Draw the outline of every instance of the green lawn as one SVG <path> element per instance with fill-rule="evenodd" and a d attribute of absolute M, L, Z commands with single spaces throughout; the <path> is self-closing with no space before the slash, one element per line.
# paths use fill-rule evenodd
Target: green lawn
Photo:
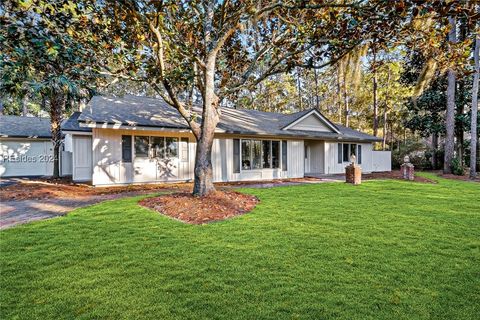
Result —
<path fill-rule="evenodd" d="M 249 189 L 244 191 L 257 195 L 262 201 L 252 213 L 226 221 L 204 225 L 187 225 L 167 218 L 136 205 L 139 197 L 113 201 L 74 211 L 68 216 L 18 227 L 1 232 L 1 279 L 0 298 L 2 319 L 332 319 L 479 319 L 480 309 L 480 184 L 439 179 L 439 184 L 424 184 L 396 181 L 368 181 L 359 186 L 336 183 L 264 189 Z"/>

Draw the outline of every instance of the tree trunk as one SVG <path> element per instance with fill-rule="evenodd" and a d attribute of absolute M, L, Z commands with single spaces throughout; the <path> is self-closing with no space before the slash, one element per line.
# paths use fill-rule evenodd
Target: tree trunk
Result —
<path fill-rule="evenodd" d="M 382 146 L 382 150 L 386 149 L 387 129 L 387 115 L 388 111 L 389 95 L 389 89 L 390 74 L 390 70 L 388 70 L 387 76 L 386 87 L 385 100 L 384 104 L 383 123 L 383 131 Z"/>
<path fill-rule="evenodd" d="M 316 107 L 319 111 L 319 103 L 318 86 L 318 78 L 317 69 L 313 68 L 314 74 L 315 88 L 315 92 L 316 102 L 315 100 Z"/>
<path fill-rule="evenodd" d="M 193 196 L 205 196 L 216 190 L 213 184 L 213 168 L 211 158 L 214 135 L 213 136 L 214 128 L 211 133 L 203 132 L 201 138 L 197 141 L 196 152 L 194 175 L 194 183 Z"/>
<path fill-rule="evenodd" d="M 24 116 L 24 117 L 28 115 L 28 103 L 29 99 L 27 94 L 26 93 L 23 97 L 22 102 L 22 116 Z"/>
<path fill-rule="evenodd" d="M 218 107 L 218 98 L 214 91 L 214 80 L 215 60 L 216 58 L 213 54 L 207 61 L 205 75 L 205 87 L 202 116 L 201 131 L 200 135 L 197 139 L 196 155 L 194 173 L 194 182 L 193 195 L 203 197 L 216 190 L 213 184 L 213 170 L 211 158 L 215 129 L 219 120 Z"/>
<path fill-rule="evenodd" d="M 61 126 L 63 111 L 65 107 L 65 99 L 64 94 L 60 92 L 56 92 L 49 97 L 50 107 L 49 113 L 50 115 L 51 132 L 54 151 L 53 166 L 53 177 L 56 178 L 60 177 L 59 159 L 61 142 L 62 137 L 61 134 Z"/>
<path fill-rule="evenodd" d="M 451 173 L 451 168 L 452 160 L 454 157 L 454 144 L 455 122 L 455 95 L 456 77 L 456 73 L 454 69 L 449 67 L 448 72 L 448 83 L 446 95 L 447 95 L 446 127 L 445 148 L 444 166 L 443 171 L 445 173 Z M 456 43 L 456 23 L 455 19 L 450 17 L 449 20 L 451 30 L 450 31 L 448 37 L 451 43 Z"/>
<path fill-rule="evenodd" d="M 478 119 L 478 111 L 479 107 L 478 102 L 479 77 L 480 71 L 479 59 L 480 43 L 480 38 L 478 34 L 475 41 L 474 59 L 475 63 L 475 70 L 472 89 L 472 96 L 471 119 L 471 135 L 470 148 L 471 152 L 470 159 L 470 179 L 476 179 L 476 169 L 477 161 L 476 157 L 478 140 L 477 123 Z"/>
<path fill-rule="evenodd" d="M 456 154 L 458 158 L 461 165 L 464 166 L 464 129 L 465 129 L 462 121 L 456 121 L 455 127 L 456 145 Z M 464 104 L 459 102 L 459 105 L 456 105 L 456 115 L 458 119 L 461 119 L 464 113 Z M 464 92 L 465 88 L 465 84 L 464 80 L 457 81 L 460 96 Z"/>
<path fill-rule="evenodd" d="M 377 92 L 377 86 L 378 86 L 377 82 L 376 61 L 376 51 L 374 46 L 373 51 L 373 135 L 376 136 L 378 135 L 378 111 Z"/>
<path fill-rule="evenodd" d="M 431 161 L 432 169 L 435 170 L 437 169 L 438 165 L 437 161 L 438 143 L 438 133 L 434 132 L 433 134 L 432 132 L 432 156 Z"/>
<path fill-rule="evenodd" d="M 302 98 L 301 85 L 300 78 L 300 74 L 297 67 L 297 82 L 299 105 L 299 110 L 303 110 Z"/>
<path fill-rule="evenodd" d="M 384 106 L 383 121 L 383 129 L 382 146 L 382 150 L 386 150 L 387 129 L 387 110 L 388 108 L 386 102 Z"/>
<path fill-rule="evenodd" d="M 344 75 L 343 82 L 343 86 L 344 104 L 344 110 L 345 126 L 348 127 L 349 127 L 349 116 L 350 112 L 349 107 L 349 99 L 347 91 L 347 85 L 346 80 Z"/>
<path fill-rule="evenodd" d="M 338 110 L 337 108 L 339 119 L 339 123 L 342 123 L 342 110 L 341 99 L 342 101 L 341 94 L 341 90 L 340 73 L 340 69 L 341 68 L 337 67 L 336 72 L 336 100 L 338 100 L 338 105 L 337 103 Z"/>

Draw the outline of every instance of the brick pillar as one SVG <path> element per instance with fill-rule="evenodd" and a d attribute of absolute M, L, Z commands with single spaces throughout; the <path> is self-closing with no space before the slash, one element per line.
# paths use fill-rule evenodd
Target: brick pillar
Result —
<path fill-rule="evenodd" d="M 350 183 L 356 185 L 362 184 L 361 183 L 361 167 L 352 163 L 346 167 L 346 183 Z"/>
<path fill-rule="evenodd" d="M 414 181 L 414 165 L 408 162 L 401 165 L 401 172 L 403 179 Z"/>

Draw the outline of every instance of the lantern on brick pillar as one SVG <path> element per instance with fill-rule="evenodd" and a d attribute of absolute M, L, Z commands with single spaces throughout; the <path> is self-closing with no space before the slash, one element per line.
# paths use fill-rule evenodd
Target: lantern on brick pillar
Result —
<path fill-rule="evenodd" d="M 414 179 L 414 165 L 411 163 L 408 155 L 407 154 L 404 158 L 404 162 L 401 166 L 401 172 L 403 179 L 413 181 Z"/>
<path fill-rule="evenodd" d="M 346 183 L 350 183 L 356 185 L 357 185 L 361 184 L 361 168 L 360 166 L 356 164 L 356 157 L 353 153 L 350 157 L 350 162 L 351 162 L 346 168 Z"/>

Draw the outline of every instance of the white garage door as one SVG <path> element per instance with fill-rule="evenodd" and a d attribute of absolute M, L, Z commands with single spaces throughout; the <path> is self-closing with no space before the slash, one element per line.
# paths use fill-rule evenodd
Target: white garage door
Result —
<path fill-rule="evenodd" d="M 51 176 L 53 173 L 53 146 L 50 140 L 33 140 L 25 139 L 23 140 L 0 140 L 0 147 L 1 156 L 0 163 L 0 176 L 3 177 L 30 176 Z"/>

